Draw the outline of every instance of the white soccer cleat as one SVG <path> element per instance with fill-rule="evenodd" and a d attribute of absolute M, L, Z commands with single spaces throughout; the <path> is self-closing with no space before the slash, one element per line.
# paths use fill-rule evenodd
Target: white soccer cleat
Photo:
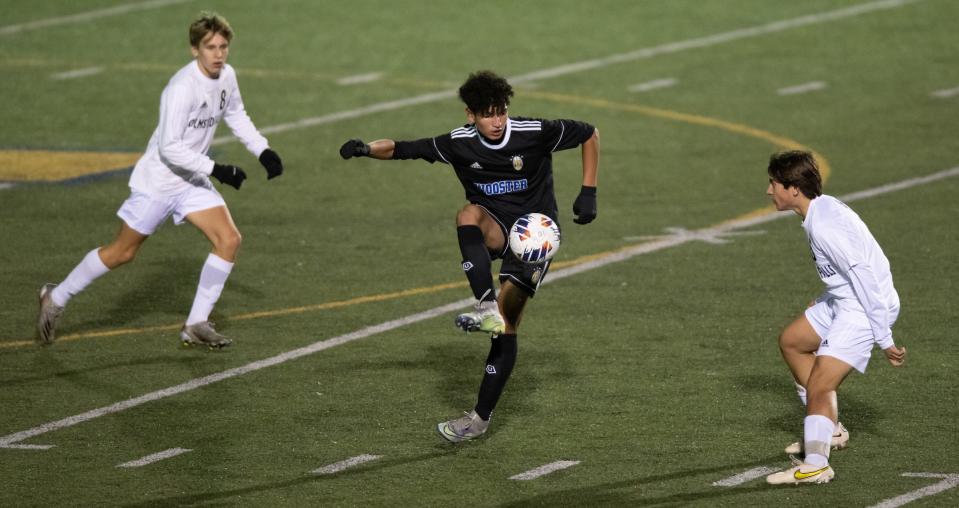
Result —
<path fill-rule="evenodd" d="M 459 418 L 443 422 L 437 425 L 437 430 L 442 437 L 453 443 L 474 439 L 484 434 L 488 428 L 490 420 L 483 421 L 475 411 L 464 412 L 464 416 Z"/>
<path fill-rule="evenodd" d="M 184 325 L 181 331 L 181 341 L 184 346 L 203 345 L 213 349 L 218 349 L 232 345 L 232 340 L 218 333 L 211 322 L 201 322 L 190 325 Z"/>
<path fill-rule="evenodd" d="M 810 464 L 801 463 L 789 469 L 768 475 L 766 479 L 768 484 L 777 485 L 792 485 L 804 483 L 827 483 L 835 477 L 835 473 L 830 465 L 818 466 Z"/>
<path fill-rule="evenodd" d="M 831 437 L 831 448 L 834 450 L 840 450 L 845 448 L 848 446 L 849 436 L 849 432 L 841 423 L 837 423 L 838 432 Z M 794 442 L 784 449 L 785 453 L 792 455 L 802 455 L 804 452 L 802 442 Z"/>
<path fill-rule="evenodd" d="M 56 305 L 52 300 L 51 293 L 57 284 L 47 283 L 42 286 L 39 292 L 39 312 L 37 326 L 37 341 L 43 345 L 51 345 L 56 339 L 55 333 L 58 322 L 64 311 L 64 308 Z"/>

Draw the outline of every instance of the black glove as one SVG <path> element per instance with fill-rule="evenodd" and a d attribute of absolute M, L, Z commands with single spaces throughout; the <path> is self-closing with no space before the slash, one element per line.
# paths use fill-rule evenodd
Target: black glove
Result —
<path fill-rule="evenodd" d="M 231 165 L 224 165 L 215 163 L 211 175 L 224 184 L 229 185 L 239 190 L 243 182 L 246 178 L 246 174 L 241 168 Z"/>
<path fill-rule="evenodd" d="M 258 158 L 261 164 L 266 169 L 268 180 L 281 175 L 283 172 L 283 165 L 281 160 L 277 153 L 268 148 L 262 152 Z"/>
<path fill-rule="evenodd" d="M 573 213 L 577 216 L 573 221 L 578 224 L 587 224 L 593 221 L 597 215 L 597 208 L 596 187 L 583 186 L 573 205 Z"/>
<path fill-rule="evenodd" d="M 343 159 L 349 159 L 353 157 L 369 156 L 370 152 L 370 147 L 360 139 L 351 139 L 342 145 L 339 151 L 340 154 Z"/>

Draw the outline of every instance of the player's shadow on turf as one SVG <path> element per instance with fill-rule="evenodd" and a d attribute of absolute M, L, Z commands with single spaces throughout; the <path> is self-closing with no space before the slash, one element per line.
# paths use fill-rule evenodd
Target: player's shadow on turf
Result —
<path fill-rule="evenodd" d="M 67 381 L 75 381 L 87 374 L 119 368 L 164 364 L 171 364 L 182 365 L 205 360 L 201 357 L 195 356 L 173 355 L 156 356 L 149 358 L 141 358 L 129 361 L 100 364 L 88 368 L 68 370 L 61 370 L 62 364 L 55 355 L 45 355 L 46 351 L 40 351 L 38 358 L 34 363 L 34 371 L 42 374 L 8 380 L 2 379 L 3 386 L 15 386 L 53 379 Z"/>
<path fill-rule="evenodd" d="M 465 334 L 453 331 L 461 336 L 454 335 L 450 340 L 473 341 L 459 344 L 448 342 L 427 347 L 419 358 L 413 362 L 416 367 L 432 370 L 433 388 L 438 404 L 448 404 L 454 410 L 470 410 L 476 404 L 477 391 L 485 373 L 486 361 L 490 346 L 490 339 L 482 334 Z M 497 424 L 491 430 L 507 421 L 510 415 L 522 415 L 531 411 L 537 405 L 532 402 L 541 398 L 536 395 L 542 385 L 541 377 L 558 378 L 573 370 L 569 356 L 555 349 L 525 347 L 520 337 L 516 364 L 497 407 Z"/>
<path fill-rule="evenodd" d="M 772 430 L 795 434 L 797 438 L 802 432 L 802 420 L 806 416 L 804 408 L 799 401 L 794 385 L 789 376 L 743 375 L 738 378 L 736 382 L 737 389 L 759 392 L 768 392 L 773 396 L 781 398 L 784 402 L 784 407 L 792 408 L 776 416 L 769 416 L 766 420 L 766 427 Z M 845 390 L 839 398 L 839 405 L 840 421 L 848 428 L 852 428 L 854 432 L 878 434 L 882 419 L 875 416 L 882 415 L 875 406 L 863 401 Z"/>
<path fill-rule="evenodd" d="M 207 505 L 218 502 L 230 504 L 230 500 L 236 497 L 263 492 L 276 490 L 353 475 L 364 475 L 380 470 L 428 460 L 453 453 L 455 449 L 449 447 L 448 451 L 438 451 L 410 457 L 383 458 L 370 463 L 345 470 L 334 474 L 322 475 L 310 473 L 285 480 L 222 491 L 180 495 L 154 499 L 121 505 L 132 508 L 175 507 L 202 504 Z M 311 497 L 306 504 L 313 506 L 324 506 L 324 499 Z M 342 502 L 345 494 L 338 494 L 337 501 Z"/>
<path fill-rule="evenodd" d="M 61 333 L 69 333 L 122 327 L 138 322 L 142 323 L 144 316 L 157 315 L 164 316 L 164 325 L 170 315 L 181 317 L 185 319 L 190 310 L 195 294 L 203 259 L 193 254 L 175 257 L 165 256 L 161 259 L 155 259 L 141 265 L 135 261 L 131 266 L 121 268 L 129 271 L 138 270 L 132 277 L 125 292 L 99 292 L 96 313 L 85 310 L 83 315 L 79 315 L 79 310 L 67 313 L 67 322 Z M 103 280 L 104 285 L 111 281 Z"/>
<path fill-rule="evenodd" d="M 785 463 L 783 455 L 778 454 L 754 461 L 681 471 L 601 484 L 593 486 L 562 490 L 499 505 L 500 507 L 551 506 L 592 506 L 605 505 L 620 506 L 671 505 L 745 494 L 774 487 L 764 484 L 748 487 L 720 487 L 709 485 L 713 480 L 704 479 L 704 485 L 710 486 L 703 490 L 646 498 L 642 497 L 642 486 L 713 473 L 722 473 L 776 463 Z"/>

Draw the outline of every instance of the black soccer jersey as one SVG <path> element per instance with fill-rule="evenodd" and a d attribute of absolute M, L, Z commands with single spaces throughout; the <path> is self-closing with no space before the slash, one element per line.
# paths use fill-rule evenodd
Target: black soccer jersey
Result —
<path fill-rule="evenodd" d="M 594 127 L 587 123 L 570 120 L 548 120 L 517 117 L 509 118 L 502 138 L 495 143 L 483 137 L 472 124 L 432 138 L 425 138 L 414 141 L 396 141 L 393 159 L 423 159 L 432 163 L 438 161 L 452 165 L 464 188 L 466 198 L 469 202 L 481 205 L 501 216 L 514 218 L 530 212 L 541 212 L 557 220 L 558 211 L 555 198 L 552 171 L 552 152 L 576 147 L 587 141 L 593 135 Z"/>

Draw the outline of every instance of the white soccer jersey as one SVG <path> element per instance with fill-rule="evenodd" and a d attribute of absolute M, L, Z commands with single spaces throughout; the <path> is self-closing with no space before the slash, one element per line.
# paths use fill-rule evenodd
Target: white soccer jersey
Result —
<path fill-rule="evenodd" d="M 209 179 L 214 163 L 206 154 L 211 145 L 218 124 L 223 120 L 254 156 L 258 157 L 268 146 L 268 142 L 256 129 L 246 112 L 241 97 L 234 69 L 228 64 L 224 66 L 217 79 L 207 77 L 194 59 L 171 78 L 161 95 L 159 123 L 150 140 L 145 153 L 137 162 L 129 182 L 131 189 L 150 195 L 170 196 L 179 194 L 194 186 L 212 187 Z"/>
<path fill-rule="evenodd" d="M 827 289 L 821 299 L 832 298 L 847 304 L 857 305 L 863 309 L 876 342 L 884 349 L 893 345 L 891 326 L 898 313 L 900 302 L 894 286 L 888 260 L 868 228 L 856 213 L 835 197 L 822 195 L 811 201 L 803 224 L 819 274 Z"/>

